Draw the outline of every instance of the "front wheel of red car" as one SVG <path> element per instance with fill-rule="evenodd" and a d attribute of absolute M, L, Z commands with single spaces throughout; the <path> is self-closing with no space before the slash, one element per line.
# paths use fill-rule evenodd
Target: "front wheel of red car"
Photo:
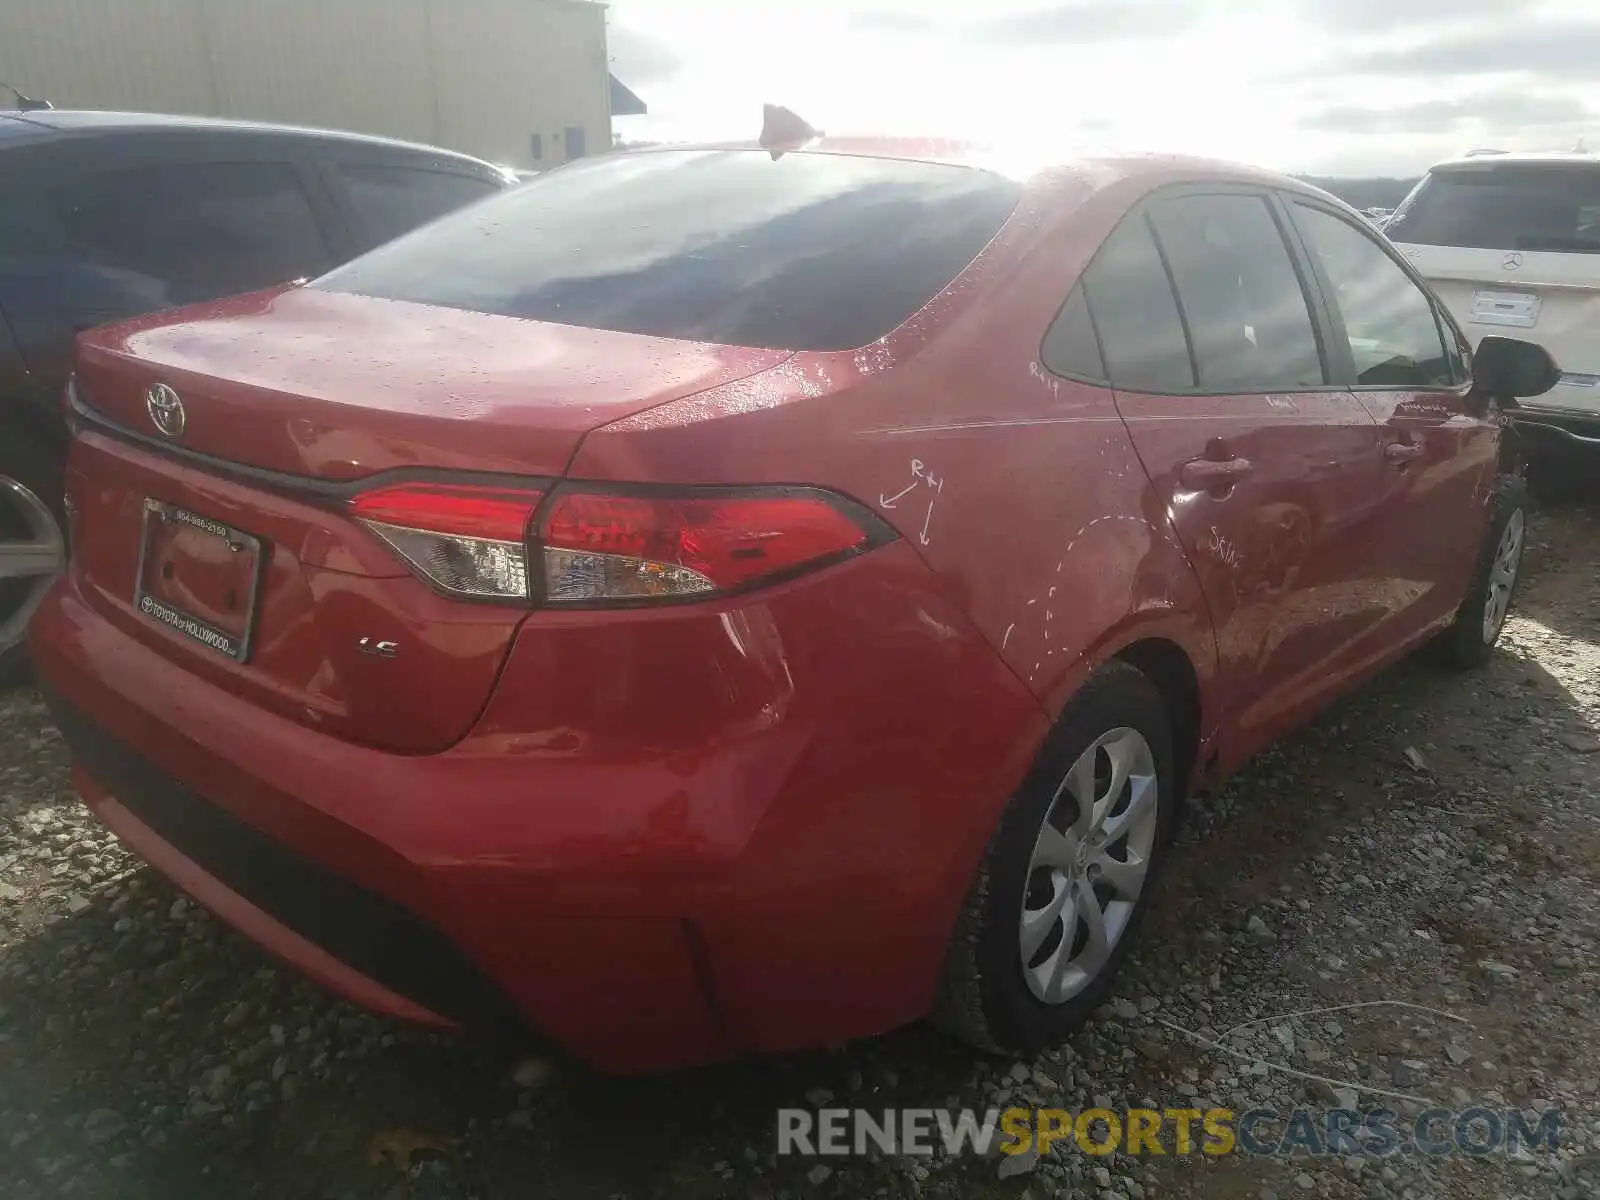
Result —
<path fill-rule="evenodd" d="M 1171 724 L 1160 693 L 1147 677 L 1127 664 L 1112 663 L 1097 674 L 1068 705 L 1023 787 L 1008 805 L 970 888 L 951 943 L 933 1019 L 941 1028 L 985 1050 L 1028 1056 L 1066 1039 L 1106 997 L 1117 970 L 1135 940 L 1168 840 L 1175 804 Z"/>

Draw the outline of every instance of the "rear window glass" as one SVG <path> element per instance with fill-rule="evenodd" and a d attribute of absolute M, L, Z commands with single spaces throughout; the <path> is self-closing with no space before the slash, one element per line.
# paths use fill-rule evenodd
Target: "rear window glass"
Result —
<path fill-rule="evenodd" d="M 337 170 L 351 204 L 361 220 L 373 245 L 385 242 L 501 189 L 491 181 L 467 175 L 384 164 L 344 163 Z"/>
<path fill-rule="evenodd" d="M 1017 184 L 986 171 L 938 164 L 814 153 L 771 156 L 750 151 L 672 151 L 607 157 L 563 168 L 380 248 L 315 282 L 318 288 L 578 326 L 717 343 L 800 350 L 842 350 L 865 345 L 891 331 L 953 280 L 994 236 L 1018 202 Z"/>
<path fill-rule="evenodd" d="M 1583 165 L 1487 165 L 1434 171 L 1424 179 L 1384 228 L 1385 235 L 1400 243 L 1494 249 L 1600 254 L 1600 169 Z"/>

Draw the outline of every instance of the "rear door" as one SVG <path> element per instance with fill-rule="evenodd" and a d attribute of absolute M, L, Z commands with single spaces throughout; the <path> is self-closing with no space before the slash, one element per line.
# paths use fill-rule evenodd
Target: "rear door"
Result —
<path fill-rule="evenodd" d="M 1371 417 L 1349 392 L 1330 380 L 1323 315 L 1309 300 L 1302 270 L 1273 197 L 1257 190 L 1186 190 L 1161 194 L 1126 218 L 1092 262 L 1083 283 L 1120 410 L 1201 582 L 1214 620 L 1233 717 L 1222 753 L 1234 762 L 1294 724 L 1342 675 L 1376 621 L 1363 549 L 1378 466 L 1377 430 Z"/>
<path fill-rule="evenodd" d="M 100 265 L 151 281 L 171 307 L 269 287 L 320 273 L 333 264 L 333 254 L 297 168 L 291 161 L 237 159 L 159 162 L 83 175 L 57 192 L 58 216 L 70 245 Z"/>
<path fill-rule="evenodd" d="M 1544 344 L 1564 371 L 1563 385 L 1537 401 L 1538 406 L 1600 412 L 1600 161 L 1566 160 L 1506 162 L 1488 158 L 1435 168 L 1396 213 L 1385 232 L 1443 300 L 1475 345 L 1484 335 L 1498 333 Z"/>
<path fill-rule="evenodd" d="M 1382 240 L 1332 208 L 1296 196 L 1289 204 L 1330 304 L 1339 374 L 1382 428 L 1383 462 L 1378 494 L 1383 514 L 1369 548 L 1380 565 L 1386 613 L 1385 642 L 1407 642 L 1454 613 L 1477 558 L 1498 451 L 1498 417 L 1470 413 L 1467 403 L 1468 379 L 1458 333 Z"/>
<path fill-rule="evenodd" d="M 258 157 L 254 146 L 234 146 L 227 140 L 144 136 L 62 140 L 33 150 L 25 179 L 0 181 L 0 298 L 31 371 L 59 384 L 70 368 L 74 335 L 94 326 L 200 300 L 257 289 L 322 272 L 335 261 L 335 251 L 299 167 L 289 155 Z"/>

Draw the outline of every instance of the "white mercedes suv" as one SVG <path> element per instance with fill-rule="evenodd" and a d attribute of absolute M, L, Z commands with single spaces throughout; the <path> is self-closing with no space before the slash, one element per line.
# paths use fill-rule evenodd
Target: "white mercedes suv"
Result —
<path fill-rule="evenodd" d="M 1535 402 L 1520 406 L 1515 418 L 1531 454 L 1585 451 L 1600 456 L 1600 156 L 1578 153 L 1495 153 L 1481 153 L 1435 165 L 1394 213 L 1383 231 L 1432 285 L 1475 345 L 1484 334 L 1499 333 L 1542 343 L 1563 370 L 1561 384 Z"/>

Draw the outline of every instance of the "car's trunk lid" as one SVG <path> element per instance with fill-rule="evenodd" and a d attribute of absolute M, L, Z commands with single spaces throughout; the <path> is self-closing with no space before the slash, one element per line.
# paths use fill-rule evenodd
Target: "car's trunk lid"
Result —
<path fill-rule="evenodd" d="M 466 601 L 438 594 L 346 511 L 345 496 L 378 473 L 453 470 L 506 473 L 534 479 L 562 474 L 583 434 L 592 428 L 783 362 L 784 352 L 717 348 L 344 296 L 299 291 L 244 299 L 87 335 L 81 346 L 77 401 L 83 412 L 67 475 L 74 525 L 74 579 L 89 602 L 124 632 L 259 707 L 342 738 L 405 753 L 437 753 L 468 732 L 488 698 L 526 607 Z M 148 392 L 161 383 L 173 389 L 186 414 L 176 436 L 155 424 Z"/>
<path fill-rule="evenodd" d="M 398 468 L 437 468 L 540 475 L 560 475 L 584 432 L 639 411 L 768 369 L 788 357 L 780 351 L 713 346 L 298 288 L 239 298 L 93 332 L 79 340 L 78 393 L 97 413 L 133 432 L 158 436 L 147 404 L 150 387 L 164 383 L 178 393 L 186 421 L 175 445 L 232 463 L 324 480 L 351 480 Z"/>

